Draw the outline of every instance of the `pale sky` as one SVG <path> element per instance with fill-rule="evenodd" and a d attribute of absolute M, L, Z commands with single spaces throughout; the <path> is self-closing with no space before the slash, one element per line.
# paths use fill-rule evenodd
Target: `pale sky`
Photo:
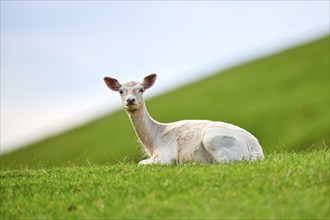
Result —
<path fill-rule="evenodd" d="M 154 89 L 149 91 L 149 95 L 155 95 L 217 71 L 329 34 L 329 1 L 143 1 L 1 1 L 1 154 L 20 146 L 73 127 L 119 108 L 121 103 L 117 94 L 109 92 L 103 81 L 103 76 L 112 76 L 123 82 L 131 80 L 140 81 L 145 75 L 156 72 L 159 76 Z"/>

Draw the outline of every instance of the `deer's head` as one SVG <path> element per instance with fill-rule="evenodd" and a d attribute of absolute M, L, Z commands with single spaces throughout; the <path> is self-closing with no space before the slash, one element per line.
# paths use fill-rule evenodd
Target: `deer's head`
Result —
<path fill-rule="evenodd" d="M 123 107 L 128 111 L 132 111 L 137 110 L 143 107 L 144 106 L 143 93 L 144 93 L 146 89 L 148 89 L 152 87 L 156 80 L 157 75 L 156 74 L 153 74 L 149 75 L 144 78 L 142 83 L 131 81 L 124 84 L 122 84 L 116 79 L 108 77 L 105 77 L 104 80 L 109 89 L 119 92 L 121 96 Z"/>

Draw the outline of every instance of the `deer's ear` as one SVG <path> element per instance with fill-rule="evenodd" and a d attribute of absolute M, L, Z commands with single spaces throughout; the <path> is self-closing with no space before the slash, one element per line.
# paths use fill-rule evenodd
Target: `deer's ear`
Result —
<path fill-rule="evenodd" d="M 144 89 L 148 89 L 152 87 L 154 84 L 156 80 L 157 76 L 156 74 L 153 74 L 146 76 L 143 81 L 142 86 L 143 84 Z"/>
<path fill-rule="evenodd" d="M 105 77 L 104 80 L 108 88 L 114 91 L 119 91 L 119 90 L 121 87 L 122 86 L 117 79 L 111 78 L 109 77 Z"/>

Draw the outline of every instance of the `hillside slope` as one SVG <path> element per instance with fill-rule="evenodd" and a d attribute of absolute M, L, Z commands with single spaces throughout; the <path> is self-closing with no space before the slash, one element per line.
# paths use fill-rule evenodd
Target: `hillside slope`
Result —
<path fill-rule="evenodd" d="M 329 165 L 330 155 L 328 150 L 314 150 L 309 152 L 292 153 L 288 152 L 271 154 L 265 160 L 252 163 L 245 162 L 227 165 L 214 164 L 210 165 L 192 164 L 181 166 L 137 166 L 131 163 L 91 165 L 80 167 L 65 167 L 46 169 L 10 170 L 0 171 L 0 219 L 329 219 L 330 215 L 329 204 Z"/>
<path fill-rule="evenodd" d="M 230 69 L 199 81 L 159 96 L 147 101 L 149 112 L 156 120 L 163 122 L 169 122 L 182 119 L 206 119 L 223 121 L 235 124 L 248 130 L 258 138 L 266 153 L 279 149 L 302 150 L 322 142 L 329 143 L 329 36 L 311 43 L 304 45 Z M 122 110 L 67 132 L 31 145 L 1 157 L 1 163 L 3 168 L 31 167 L 39 164 L 43 166 L 52 166 L 74 164 L 83 164 L 87 161 L 100 162 L 117 162 L 124 159 L 137 161 L 143 156 L 129 120 Z M 157 83 L 162 83 L 160 74 Z"/>

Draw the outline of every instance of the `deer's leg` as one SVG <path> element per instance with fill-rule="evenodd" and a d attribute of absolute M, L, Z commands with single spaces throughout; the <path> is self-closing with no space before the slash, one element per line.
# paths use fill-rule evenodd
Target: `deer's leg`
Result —
<path fill-rule="evenodd" d="M 148 159 L 147 159 L 140 161 L 138 165 L 144 165 L 155 164 L 153 160 L 150 158 Z"/>
<path fill-rule="evenodd" d="M 140 161 L 138 165 L 143 165 L 156 164 L 160 164 L 161 162 L 158 157 L 159 156 L 155 155 L 151 157 L 151 158 Z"/>
<path fill-rule="evenodd" d="M 174 163 L 175 161 L 175 160 L 168 157 L 164 157 L 162 158 L 157 154 L 148 159 L 143 160 L 139 162 L 139 165 L 143 165 L 156 164 L 164 164 L 169 165 Z"/>

